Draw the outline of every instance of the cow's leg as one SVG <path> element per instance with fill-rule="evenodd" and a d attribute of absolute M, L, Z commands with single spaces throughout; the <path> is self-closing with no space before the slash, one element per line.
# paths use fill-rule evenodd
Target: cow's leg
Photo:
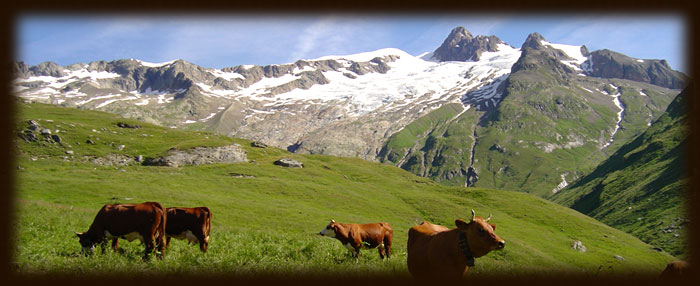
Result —
<path fill-rule="evenodd" d="M 114 238 L 112 241 L 112 247 L 115 252 L 119 251 L 118 250 L 118 238 Z"/>
<path fill-rule="evenodd" d="M 382 243 L 380 243 L 377 247 L 379 253 L 380 259 L 384 259 L 385 255 L 385 251 L 384 244 Z"/>
<path fill-rule="evenodd" d="M 165 250 L 167 247 L 163 235 L 156 237 L 156 243 L 158 254 L 157 252 L 158 258 L 162 258 L 164 255 Z"/>
<path fill-rule="evenodd" d="M 143 260 L 148 260 L 150 255 L 154 250 L 155 246 L 154 243 L 153 238 L 149 238 L 145 237 L 144 240 L 145 250 Z"/>
<path fill-rule="evenodd" d="M 388 258 L 390 258 L 391 254 L 391 238 L 390 238 L 387 236 L 385 236 L 384 239 L 384 246 L 387 259 Z"/>
<path fill-rule="evenodd" d="M 168 236 L 166 236 L 166 248 L 170 248 L 169 247 L 171 240 L 172 237 Z"/>
<path fill-rule="evenodd" d="M 106 237 L 105 239 L 103 239 L 100 243 L 101 251 L 103 255 L 105 252 L 107 241 Z"/>
<path fill-rule="evenodd" d="M 202 252 L 206 253 L 206 252 L 208 248 L 208 238 L 205 234 L 204 229 L 199 229 L 194 234 L 198 240 L 199 241 L 200 249 Z"/>

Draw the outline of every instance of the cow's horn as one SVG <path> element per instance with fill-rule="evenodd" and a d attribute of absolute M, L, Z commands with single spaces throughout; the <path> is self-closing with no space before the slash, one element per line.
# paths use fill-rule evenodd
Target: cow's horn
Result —
<path fill-rule="evenodd" d="M 332 219 L 331 218 L 331 223 L 335 223 L 336 222 Z"/>
<path fill-rule="evenodd" d="M 473 209 L 471 210 L 472 216 L 471 220 L 472 222 L 475 218 L 475 212 Z"/>
<path fill-rule="evenodd" d="M 492 218 L 492 214 L 488 214 L 490 215 L 485 219 L 486 222 L 490 220 Z"/>

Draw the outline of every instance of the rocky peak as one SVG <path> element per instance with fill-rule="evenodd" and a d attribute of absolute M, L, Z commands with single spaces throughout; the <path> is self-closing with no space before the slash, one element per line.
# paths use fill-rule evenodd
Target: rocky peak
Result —
<path fill-rule="evenodd" d="M 595 51 L 590 53 L 590 60 L 592 64 L 590 75 L 592 76 L 606 78 L 617 78 L 643 82 L 674 89 L 683 89 L 688 81 L 687 76 L 670 68 L 665 60 L 635 59 L 619 53 L 605 49 Z"/>
<path fill-rule="evenodd" d="M 36 66 L 30 67 L 28 70 L 37 76 L 44 76 L 61 77 L 65 76 L 65 74 L 62 67 L 53 62 L 43 62 Z"/>
<path fill-rule="evenodd" d="M 433 54 L 433 58 L 441 61 L 478 61 L 482 52 L 494 52 L 498 50 L 498 45 L 503 43 L 500 39 L 494 36 L 481 36 L 473 37 L 471 33 L 461 26 L 453 29 L 440 47 L 436 49 Z"/>
<path fill-rule="evenodd" d="M 25 62 L 21 61 L 13 61 L 12 66 L 12 73 L 15 77 L 20 78 L 26 78 L 29 70 L 29 68 Z"/>
<path fill-rule="evenodd" d="M 527 48 L 535 49 L 539 49 L 543 48 L 543 46 L 541 42 L 545 40 L 543 36 L 536 32 L 529 34 L 522 46 L 521 49 L 524 50 Z"/>

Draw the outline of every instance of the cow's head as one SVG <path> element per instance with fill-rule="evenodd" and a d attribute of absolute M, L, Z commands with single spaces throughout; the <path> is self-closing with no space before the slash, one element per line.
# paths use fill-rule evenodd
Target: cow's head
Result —
<path fill-rule="evenodd" d="M 79 243 L 81 244 L 82 248 L 82 253 L 87 254 L 85 255 L 91 254 L 93 253 L 96 246 L 99 242 L 92 239 L 86 233 L 82 233 L 74 232 L 79 239 Z"/>
<path fill-rule="evenodd" d="M 465 234 L 470 250 L 473 256 L 478 257 L 482 256 L 493 250 L 499 250 L 504 248 L 505 244 L 504 240 L 494 233 L 496 225 L 488 222 L 491 218 L 490 214 L 488 218 L 484 219 L 480 216 L 475 216 L 474 210 L 472 210 L 472 220 L 468 223 L 461 219 L 457 219 L 455 223 L 458 229 Z"/>
<path fill-rule="evenodd" d="M 333 219 L 331 219 L 329 224 L 323 229 L 319 232 L 319 235 L 333 238 L 337 235 L 336 234 L 338 227 L 336 223 Z"/>

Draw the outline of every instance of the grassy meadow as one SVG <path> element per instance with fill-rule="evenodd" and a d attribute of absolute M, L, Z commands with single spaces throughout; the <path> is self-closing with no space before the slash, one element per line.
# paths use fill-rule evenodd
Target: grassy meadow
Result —
<path fill-rule="evenodd" d="M 453 228 L 455 218 L 469 219 L 471 208 L 479 215 L 493 214 L 497 234 L 506 241 L 506 248 L 477 259 L 470 273 L 475 277 L 505 276 L 509 277 L 571 274 L 587 277 L 615 276 L 630 277 L 656 277 L 674 257 L 666 253 L 656 251 L 638 239 L 570 209 L 526 193 L 487 189 L 444 186 L 395 167 L 354 158 L 292 154 L 278 148 L 252 148 L 249 141 L 200 132 L 182 131 L 147 124 L 104 113 L 37 104 L 19 104 L 16 130 L 21 133 L 32 119 L 62 137 L 61 143 L 27 142 L 16 137 L 16 185 L 13 197 L 16 213 L 13 219 L 12 265 L 18 274 L 28 276 L 46 274 L 91 275 L 121 274 L 155 276 L 178 274 L 296 276 L 331 274 L 353 277 L 373 274 L 409 277 L 406 265 L 407 229 L 425 220 Z M 74 233 L 87 230 L 98 210 L 106 203 L 135 203 L 156 200 L 166 207 L 208 206 L 213 213 L 210 245 L 207 253 L 201 253 L 197 246 L 189 246 L 183 241 L 173 240 L 163 259 L 141 260 L 143 246 L 136 242 L 120 241 L 120 252 L 107 251 L 86 257 L 80 254 L 80 246 Z M 174 147 L 182 149 L 198 146 L 219 146 L 238 143 L 246 150 L 249 162 L 178 167 L 142 166 L 134 162 L 124 166 L 105 166 L 90 162 L 91 158 L 113 155 L 155 157 Z M 357 263 L 338 241 L 316 235 L 332 218 L 339 222 L 369 223 L 382 221 L 390 223 L 394 230 L 393 257 L 381 262 L 376 250 L 362 250 Z M 291 158 L 304 162 L 304 169 L 293 169 L 277 166 L 272 163 L 281 158 Z M 572 249 L 573 240 L 580 240 L 588 249 L 583 253 Z M 139 129 L 118 128 L 117 122 L 142 125 Z M 90 138 L 95 144 L 84 143 Z"/>

